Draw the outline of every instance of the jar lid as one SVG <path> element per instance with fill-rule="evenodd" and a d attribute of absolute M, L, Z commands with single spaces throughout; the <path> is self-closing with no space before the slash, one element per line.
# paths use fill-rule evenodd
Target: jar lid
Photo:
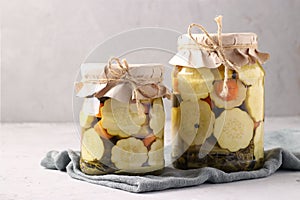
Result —
<path fill-rule="evenodd" d="M 92 97 L 94 96 L 98 98 L 105 97 L 115 98 L 120 101 L 127 102 L 131 99 L 145 99 L 163 97 L 168 95 L 168 91 L 162 82 L 164 70 L 163 65 L 155 63 L 143 64 L 128 64 L 128 68 L 125 70 L 117 64 L 110 64 L 108 68 L 108 63 L 85 63 L 81 65 L 81 76 L 82 78 L 80 82 L 76 83 L 76 95 L 79 97 Z"/>
<path fill-rule="evenodd" d="M 213 45 L 210 39 L 204 34 L 192 34 L 193 38 L 198 42 L 196 42 L 192 39 L 189 34 L 182 34 L 178 39 L 178 51 L 176 55 L 169 61 L 170 64 L 196 68 L 204 67 L 215 68 L 219 67 L 222 63 L 216 52 L 212 50 L 203 48 L 200 45 L 211 47 Z M 256 62 L 263 63 L 269 58 L 269 54 L 265 53 L 262 53 L 257 50 L 257 35 L 254 33 L 222 33 L 221 36 L 222 45 L 224 53 L 227 59 L 235 65 L 240 66 L 251 64 L 253 64 Z M 218 39 L 217 34 L 209 34 L 214 42 L 218 43 Z"/>

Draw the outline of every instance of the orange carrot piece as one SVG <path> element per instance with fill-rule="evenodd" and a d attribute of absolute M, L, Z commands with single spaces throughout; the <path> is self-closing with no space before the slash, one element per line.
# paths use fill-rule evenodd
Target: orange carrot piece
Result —
<path fill-rule="evenodd" d="M 102 126 L 100 123 L 100 120 L 94 127 L 95 131 L 99 134 L 100 137 L 107 139 L 111 139 L 113 136 L 107 133 L 107 132 Z"/>
<path fill-rule="evenodd" d="M 254 130 L 260 125 L 260 121 L 258 122 L 254 122 Z"/>
<path fill-rule="evenodd" d="M 213 102 L 209 96 L 208 97 L 204 99 L 200 99 L 208 103 L 212 110 L 214 106 Z"/>
<path fill-rule="evenodd" d="M 238 94 L 238 88 L 237 81 L 233 79 L 229 79 L 228 81 L 227 79 L 228 95 L 225 97 L 223 97 L 220 95 L 223 89 L 223 80 L 220 81 L 216 81 L 214 84 L 214 88 L 218 96 L 225 101 L 229 101 L 234 100 L 237 98 Z"/>
<path fill-rule="evenodd" d="M 98 115 L 97 113 L 96 116 L 97 118 L 101 118 L 102 117 L 101 110 L 101 109 L 104 105 L 104 103 L 100 103 Z"/>
<path fill-rule="evenodd" d="M 143 144 L 144 142 L 145 147 L 149 148 L 154 141 L 156 140 L 156 136 L 154 134 L 150 134 L 150 135 L 143 139 Z"/>

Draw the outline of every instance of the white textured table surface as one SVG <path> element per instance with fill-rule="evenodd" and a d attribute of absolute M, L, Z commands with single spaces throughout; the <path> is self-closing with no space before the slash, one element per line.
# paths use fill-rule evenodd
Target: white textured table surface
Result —
<path fill-rule="evenodd" d="M 107 199 L 111 200 L 130 199 L 170 199 L 174 200 L 179 199 L 186 199 L 190 200 L 195 199 L 220 199 L 224 200 L 231 199 L 247 199 L 251 200 L 268 199 L 283 199 L 287 197 L 290 199 L 300 199 L 300 172 L 280 171 L 269 177 L 261 179 L 242 181 L 224 184 L 204 184 L 200 186 L 140 194 L 135 194 L 87 183 L 70 178 L 66 173 L 53 170 L 46 170 L 39 165 L 41 159 L 50 149 L 63 150 L 67 148 L 75 149 L 79 149 L 79 140 L 73 124 L 2 124 L 0 128 L 1 132 L 0 148 L 1 152 L 0 156 L 1 160 L 0 171 L 0 200 L 13 199 L 85 199 Z M 300 117 L 294 118 L 272 118 L 266 119 L 266 131 L 282 129 L 286 128 L 291 129 L 300 129 Z"/>

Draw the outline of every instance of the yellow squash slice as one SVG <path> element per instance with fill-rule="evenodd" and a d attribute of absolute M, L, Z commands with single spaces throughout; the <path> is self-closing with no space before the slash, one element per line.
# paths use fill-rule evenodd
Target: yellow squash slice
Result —
<path fill-rule="evenodd" d="M 254 123 L 250 116 L 245 112 L 237 108 L 230 110 L 224 110 L 220 116 L 216 119 L 214 129 L 214 134 L 221 148 L 227 149 L 232 152 L 235 152 L 248 146 L 253 136 Z"/>
<path fill-rule="evenodd" d="M 247 91 L 247 96 L 245 101 L 246 105 L 246 107 L 249 113 L 254 120 L 255 122 L 262 121 L 264 118 L 264 92 L 263 81 L 258 81 L 257 83 L 249 87 Z"/>
<path fill-rule="evenodd" d="M 102 140 L 98 134 L 94 129 L 95 128 L 90 128 L 92 129 L 89 129 L 83 133 L 81 147 L 81 156 L 83 160 L 89 161 L 100 160 L 103 156 L 105 150 L 104 145 Z"/>
<path fill-rule="evenodd" d="M 131 137 L 127 139 L 125 139 L 119 140 L 116 144 L 112 149 L 111 161 L 114 163 L 117 168 L 123 170 L 127 171 L 131 171 L 137 169 L 138 169 L 147 161 L 148 157 L 147 153 L 148 153 L 147 149 L 144 145 L 144 144 L 141 140 Z"/>
<path fill-rule="evenodd" d="M 263 159 L 264 157 L 264 123 L 262 122 L 261 121 L 258 127 L 257 127 L 255 131 L 254 142 L 254 155 L 256 160 Z"/>
<path fill-rule="evenodd" d="M 206 98 L 211 90 L 212 88 L 212 83 L 214 79 L 214 76 L 210 70 L 211 69 L 205 68 L 191 68 L 185 67 L 177 74 L 178 84 L 178 90 L 183 100 L 196 101 L 201 98 Z"/>
<path fill-rule="evenodd" d="M 115 130 L 107 129 L 107 133 L 113 136 L 117 136 L 121 138 L 127 138 L 131 136 L 129 134 L 124 132 L 121 130 Z"/>
<path fill-rule="evenodd" d="M 134 135 L 134 137 L 143 139 L 144 138 L 148 136 L 150 133 L 151 135 L 152 130 L 150 129 L 149 125 L 143 125 L 138 133 Z"/>
<path fill-rule="evenodd" d="M 142 112 L 139 114 L 128 107 L 133 107 L 128 104 L 129 103 L 125 103 L 112 99 L 111 100 L 111 107 L 113 115 L 114 118 L 119 128 L 123 131 L 129 135 L 137 134 L 141 128 L 141 124 L 145 123 L 146 117 L 146 115 Z M 140 109 L 144 109 L 143 105 Z"/>
<path fill-rule="evenodd" d="M 181 116 L 180 123 L 178 133 L 183 141 L 188 145 L 191 145 L 195 138 L 197 134 L 199 126 L 200 112 L 198 101 L 182 101 L 180 104 L 180 114 L 181 112 L 180 118 Z"/>
<path fill-rule="evenodd" d="M 137 109 L 138 108 L 134 109 L 134 106 L 129 105 L 129 103 L 124 103 L 113 99 L 109 99 L 105 101 L 104 105 L 101 109 L 102 117 L 102 124 L 104 128 L 111 130 L 120 130 L 126 134 L 128 135 L 132 135 L 136 134 L 140 131 L 141 127 L 141 125 L 145 123 L 146 119 L 146 115 L 142 112 L 144 112 L 144 107 L 142 106 L 139 108 L 143 109 L 141 113 L 137 113 Z M 135 102 L 134 105 L 136 106 Z"/>
<path fill-rule="evenodd" d="M 100 124 L 103 128 L 107 130 L 107 133 L 113 136 L 117 136 L 122 138 L 126 138 L 130 136 L 130 134 L 126 133 L 119 128 L 117 124 L 113 119 L 112 115 L 106 114 L 107 115 L 100 120 Z M 110 116 L 112 117 L 109 117 Z"/>
<path fill-rule="evenodd" d="M 89 115 L 83 111 L 80 111 L 79 119 L 80 125 L 83 128 L 90 128 L 95 118 L 94 116 Z"/>
<path fill-rule="evenodd" d="M 156 139 L 156 141 L 152 143 L 151 148 L 150 146 L 150 151 L 148 153 L 149 158 L 148 160 L 148 164 L 151 166 L 158 166 L 163 167 L 164 165 L 164 149 L 163 140 L 159 139 Z"/>
<path fill-rule="evenodd" d="M 247 65 L 243 66 L 237 71 L 239 76 L 239 78 L 244 84 L 248 86 L 252 85 L 256 83 L 258 79 L 263 79 L 265 73 L 263 69 L 260 65 L 260 64 L 257 63 L 252 65 Z"/>
<path fill-rule="evenodd" d="M 174 136 L 175 138 L 175 136 L 178 132 L 180 124 L 180 120 L 181 116 L 180 111 L 181 110 L 180 107 L 172 107 L 171 112 L 171 121 L 172 125 L 171 128 L 172 136 Z"/>
<path fill-rule="evenodd" d="M 155 137 L 162 139 L 164 136 L 164 129 L 165 128 L 161 129 L 162 130 L 156 133 L 154 133 Z"/>
<path fill-rule="evenodd" d="M 150 120 L 149 125 L 151 129 L 152 129 L 154 134 L 158 136 L 161 135 L 161 131 L 165 130 L 164 129 L 165 121 L 165 114 L 162 99 L 160 98 L 158 98 L 153 101 L 152 109 L 151 107 L 150 112 Z"/>
<path fill-rule="evenodd" d="M 134 123 L 141 126 L 142 125 L 146 122 L 146 113 L 145 115 L 146 110 L 145 106 L 141 103 L 131 103 L 130 102 L 129 107 L 130 116 L 133 122 Z"/>
<path fill-rule="evenodd" d="M 208 103 L 204 101 L 200 100 L 197 102 L 199 103 L 200 117 L 199 122 L 199 126 L 196 137 L 195 138 L 193 143 L 196 145 L 200 145 L 203 144 L 206 139 L 211 136 L 211 135 L 213 131 L 213 127 L 215 120 L 215 116 L 210 107 Z"/>
<path fill-rule="evenodd" d="M 120 130 L 120 129 L 115 120 L 114 119 L 113 115 L 109 113 L 105 113 L 107 114 L 103 115 L 100 121 L 103 128 L 113 130 Z"/>

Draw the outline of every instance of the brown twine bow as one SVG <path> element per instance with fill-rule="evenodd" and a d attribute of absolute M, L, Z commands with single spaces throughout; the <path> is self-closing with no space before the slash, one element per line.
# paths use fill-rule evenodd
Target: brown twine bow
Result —
<path fill-rule="evenodd" d="M 221 35 L 222 35 L 222 16 L 219 16 L 215 18 L 218 27 L 217 36 L 217 42 L 215 41 L 202 25 L 198 24 L 190 24 L 188 28 L 188 33 L 191 39 L 201 48 L 207 51 L 214 52 L 216 52 L 217 55 L 221 61 L 224 66 L 225 69 L 224 74 L 224 81 L 222 91 L 220 95 L 225 98 L 228 94 L 228 88 L 227 84 L 228 76 L 228 70 L 231 69 L 238 70 L 239 68 L 240 67 L 235 65 L 227 59 L 224 53 L 224 48 L 237 48 L 237 46 L 235 45 L 223 47 Z M 196 38 L 194 38 L 191 32 L 192 27 L 196 27 L 200 29 L 207 37 L 211 43 L 211 45 L 207 45 L 199 43 Z M 240 48 L 247 47 L 249 46 L 247 45 L 239 45 Z"/>
<path fill-rule="evenodd" d="M 129 74 L 130 76 L 128 64 L 125 59 L 124 58 L 121 62 L 119 58 L 115 57 L 111 57 L 108 61 L 107 65 L 105 66 L 104 71 L 105 78 L 97 79 L 103 83 L 108 83 L 113 81 L 117 82 L 120 81 L 124 81 L 126 74 Z M 116 62 L 118 67 L 119 68 L 113 68 L 112 66 L 113 62 Z M 124 63 L 126 62 L 126 64 Z M 125 64 L 122 64 L 123 63 Z"/>
<path fill-rule="evenodd" d="M 129 83 L 133 89 L 134 96 L 136 97 L 135 101 L 138 113 L 140 116 L 143 112 L 142 107 L 138 105 L 140 105 L 140 100 L 137 98 L 138 94 L 138 88 L 136 85 L 136 84 L 129 71 L 129 66 L 125 58 L 121 62 L 118 57 L 114 57 L 110 58 L 104 70 L 106 79 L 101 79 L 102 81 L 105 80 L 108 82 L 113 81 L 124 81 Z M 114 61 L 118 64 L 119 69 L 116 69 L 112 68 L 112 65 Z M 109 78 L 107 73 L 111 73 L 113 76 L 113 78 Z M 126 75 L 126 79 L 125 77 Z"/>

